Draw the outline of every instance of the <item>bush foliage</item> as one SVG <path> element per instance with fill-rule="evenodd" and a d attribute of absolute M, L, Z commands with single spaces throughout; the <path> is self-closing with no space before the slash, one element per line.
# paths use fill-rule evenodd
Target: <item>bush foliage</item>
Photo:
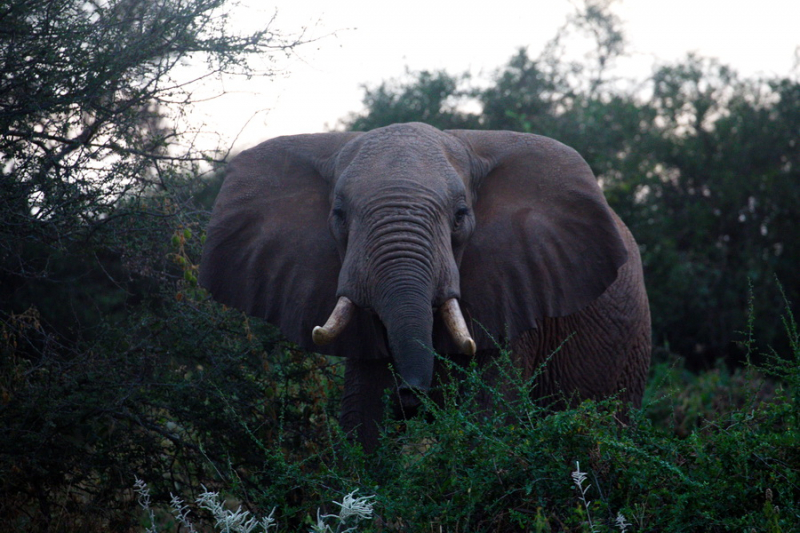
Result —
<path fill-rule="evenodd" d="M 483 384 L 480 368 L 468 369 L 462 381 L 445 386 L 442 404 L 426 403 L 426 417 L 405 421 L 386 419 L 384 438 L 374 455 L 366 459 L 334 429 L 332 441 L 301 461 L 264 443 L 265 466 L 249 474 L 260 481 L 250 484 L 240 477 L 234 493 L 250 502 L 256 515 L 267 515 L 274 507 L 277 530 L 296 530 L 313 524 L 313 510 L 354 490 L 374 497 L 374 520 L 359 530 L 424 531 L 619 531 L 621 522 L 631 531 L 794 531 L 800 516 L 800 423 L 797 372 L 800 350 L 783 356 L 773 353 L 766 368 L 750 366 L 731 372 L 723 368 L 685 379 L 680 368 L 664 365 L 655 366 L 643 409 L 633 412 L 630 425 L 620 424 L 613 414 L 622 406 L 612 399 L 553 413 L 521 393 L 509 398 Z M 505 360 L 499 362 L 513 387 L 524 392 L 537 384 L 520 380 Z M 481 412 L 477 396 L 496 394 L 504 409 L 492 412 Z M 787 309 L 786 320 L 792 345 L 800 349 L 796 325 Z M 579 485 L 575 474 L 585 473 Z"/>

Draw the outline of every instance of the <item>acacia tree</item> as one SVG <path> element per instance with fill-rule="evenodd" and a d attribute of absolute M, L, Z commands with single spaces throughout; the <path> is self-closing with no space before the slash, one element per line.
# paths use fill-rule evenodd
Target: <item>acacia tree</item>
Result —
<path fill-rule="evenodd" d="M 132 517 L 121 512 L 130 502 L 119 497 L 139 474 L 164 495 L 179 483 L 193 487 L 208 481 L 206 474 L 245 464 L 253 471 L 265 463 L 262 454 L 254 454 L 242 423 L 254 417 L 278 420 L 265 393 L 263 356 L 273 337 L 268 330 L 254 337 L 250 325 L 239 316 L 205 304 L 194 288 L 204 210 L 194 202 L 207 184 L 197 172 L 212 169 L 227 154 L 195 143 L 201 132 L 186 119 L 198 84 L 226 76 L 273 76 L 275 59 L 304 41 L 303 33 L 286 38 L 274 29 L 274 18 L 267 17 L 261 30 L 241 34 L 231 30 L 225 0 L 0 0 L 0 245 L 0 446 L 0 521 L 15 530 L 126 530 Z M 258 421 L 261 437 L 274 431 L 270 422 Z M 280 414 L 284 430 L 291 426 L 291 409 Z M 285 375 L 293 367 L 290 360 L 281 370 Z"/>
<path fill-rule="evenodd" d="M 14 251 L 14 243 L 27 238 L 57 247 L 77 240 L 93 230 L 99 221 L 108 219 L 120 206 L 120 199 L 137 195 L 152 187 L 168 188 L 165 169 L 177 163 L 199 162 L 214 154 L 201 153 L 192 143 L 193 132 L 181 118 L 192 101 L 192 91 L 199 81 L 227 74 L 246 75 L 272 75 L 268 60 L 277 52 L 289 52 L 299 39 L 286 39 L 272 29 L 272 21 L 265 21 L 264 29 L 247 35 L 229 32 L 223 0 L 155 0 L 5 0 L 0 8 L 0 59 L 4 67 L 0 79 L 0 208 L 3 214 L 0 237 L 5 253 L 20 259 L 9 267 L 35 274 L 36 270 Z M 196 68 L 184 68 L 190 61 Z"/>

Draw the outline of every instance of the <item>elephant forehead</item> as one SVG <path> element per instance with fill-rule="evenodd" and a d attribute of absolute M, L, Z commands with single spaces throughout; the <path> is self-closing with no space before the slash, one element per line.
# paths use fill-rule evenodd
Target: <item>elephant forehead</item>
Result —
<path fill-rule="evenodd" d="M 456 197 L 466 197 L 467 190 L 459 175 L 452 168 L 444 166 L 434 167 L 407 166 L 399 169 L 397 165 L 390 165 L 376 169 L 365 169 L 355 166 L 342 175 L 334 187 L 334 197 L 343 202 L 346 209 L 357 209 L 369 206 L 377 207 L 383 204 L 387 206 L 411 207 L 424 205 L 428 207 L 436 206 L 437 210 L 448 209 Z"/>
<path fill-rule="evenodd" d="M 427 181 L 466 173 L 469 167 L 469 157 L 464 146 L 442 132 L 426 125 L 412 124 L 400 124 L 374 130 L 364 134 L 347 145 L 337 158 L 336 176 L 340 178 L 356 176 L 363 179 L 376 179 L 401 176 L 407 179 L 416 179 Z"/>

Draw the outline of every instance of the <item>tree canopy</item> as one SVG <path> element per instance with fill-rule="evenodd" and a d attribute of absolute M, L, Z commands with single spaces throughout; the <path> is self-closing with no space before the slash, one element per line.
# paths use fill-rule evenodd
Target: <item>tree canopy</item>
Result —
<path fill-rule="evenodd" d="M 227 31 L 224 0 L 160 1 L 122 0 L 87 2 L 72 0 L 7 0 L 0 8 L 0 57 L 4 66 L 0 81 L 0 167 L 2 219 L 0 241 L 13 270 L 34 274 L 40 269 L 14 250 L 21 240 L 55 247 L 87 238 L 127 204 L 122 202 L 156 189 L 169 189 L 168 167 L 177 163 L 186 170 L 213 155 L 193 145 L 196 127 L 182 119 L 192 103 L 192 91 L 200 81 L 224 74 L 254 75 L 264 68 L 252 58 L 291 49 L 294 43 L 275 34 L 269 26 L 253 34 L 239 35 Z"/>
<path fill-rule="evenodd" d="M 235 448 L 248 442 L 239 423 L 208 411 L 216 396 L 256 413 L 264 404 L 262 355 L 276 340 L 274 333 L 254 325 L 257 341 L 242 316 L 210 306 L 197 290 L 195 260 L 214 188 L 214 171 L 227 154 L 214 144 L 199 144 L 200 128 L 188 120 L 199 82 L 217 80 L 221 75 L 272 76 L 275 54 L 289 53 L 304 37 L 280 35 L 268 17 L 259 31 L 241 35 L 230 30 L 225 0 L 5 0 L 0 3 L 0 253 L 0 475 L 0 516 L 8 528 L 35 531 L 71 530 L 89 516 L 90 530 L 129 530 L 128 503 L 120 495 L 137 475 L 190 482 L 216 463 L 224 466 Z M 221 433 L 200 451 L 193 439 L 209 431 Z M 287 360 L 280 371 L 291 372 L 292 362 Z"/>

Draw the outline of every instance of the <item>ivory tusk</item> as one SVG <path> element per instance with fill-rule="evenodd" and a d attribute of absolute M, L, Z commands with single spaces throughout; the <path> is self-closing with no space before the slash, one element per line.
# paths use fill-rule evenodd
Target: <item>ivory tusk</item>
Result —
<path fill-rule="evenodd" d="M 476 352 L 476 345 L 474 341 L 471 337 L 467 328 L 465 320 L 459 306 L 457 299 L 451 298 L 442 305 L 440 310 L 446 326 L 457 346 L 462 352 L 473 357 Z"/>
<path fill-rule="evenodd" d="M 347 297 L 341 296 L 324 326 L 317 326 L 313 328 L 312 333 L 313 342 L 317 345 L 325 345 L 334 341 L 344 329 L 351 319 L 355 309 L 354 304 Z"/>

